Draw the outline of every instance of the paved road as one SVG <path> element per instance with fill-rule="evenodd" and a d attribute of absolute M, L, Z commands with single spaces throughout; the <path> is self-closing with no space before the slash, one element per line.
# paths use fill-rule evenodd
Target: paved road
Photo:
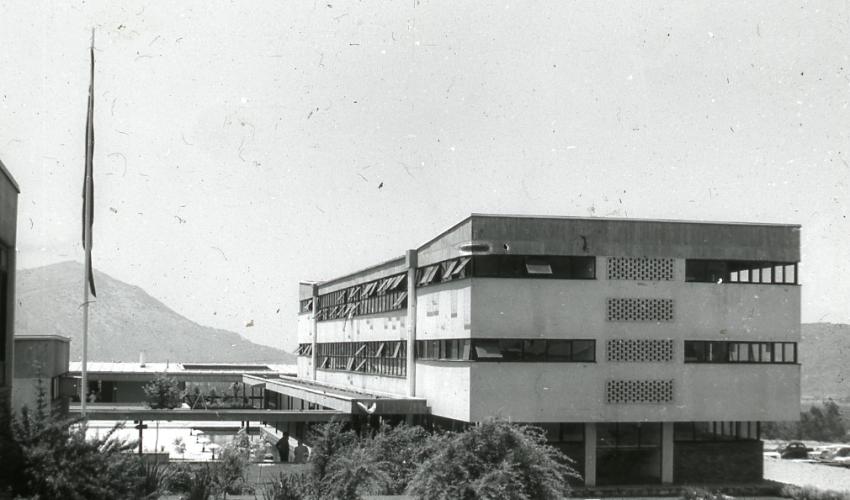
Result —
<path fill-rule="evenodd" d="M 850 492 L 850 469 L 797 461 L 765 458 L 764 463 L 764 478 L 800 486 L 811 485 L 819 488 Z"/>

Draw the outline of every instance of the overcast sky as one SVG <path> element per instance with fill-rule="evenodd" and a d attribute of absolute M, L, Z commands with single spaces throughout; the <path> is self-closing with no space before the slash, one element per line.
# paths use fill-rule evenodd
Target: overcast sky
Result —
<path fill-rule="evenodd" d="M 95 267 L 143 289 L 194 321 L 239 332 L 251 340 L 289 348 L 294 344 L 298 280 L 323 280 L 400 255 L 473 212 L 802 223 L 803 321 L 850 322 L 850 224 L 847 219 L 850 194 L 850 4 L 846 2 L 574 2 L 288 1 L 215 2 L 173 2 L 0 2 L 0 157 L 19 182 L 18 268 L 80 258 L 80 220 L 90 29 L 96 27 Z"/>

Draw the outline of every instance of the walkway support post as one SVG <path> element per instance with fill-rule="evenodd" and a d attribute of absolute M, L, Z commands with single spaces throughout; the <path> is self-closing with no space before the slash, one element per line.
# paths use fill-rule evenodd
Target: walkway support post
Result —
<path fill-rule="evenodd" d="M 584 472 L 585 486 L 596 486 L 597 440 L 596 423 L 585 423 L 585 458 L 584 456 L 585 468 Z"/>
<path fill-rule="evenodd" d="M 662 422 L 662 453 L 661 457 L 662 461 L 662 475 L 661 479 L 663 484 L 669 484 L 673 483 L 674 477 L 674 422 Z"/>
<path fill-rule="evenodd" d="M 317 377 L 316 375 L 317 371 L 317 352 L 318 316 L 319 305 L 318 288 L 318 284 L 312 284 L 312 312 L 311 325 L 312 329 L 311 336 L 311 364 L 310 373 L 311 379 L 315 381 Z"/>
<path fill-rule="evenodd" d="M 417 250 L 409 250 L 406 252 L 407 282 L 407 307 L 406 330 L 407 335 L 406 342 L 406 369 L 408 385 L 406 394 L 410 397 L 414 397 L 416 393 L 415 354 L 416 330 L 416 309 L 417 305 L 416 292 Z"/>

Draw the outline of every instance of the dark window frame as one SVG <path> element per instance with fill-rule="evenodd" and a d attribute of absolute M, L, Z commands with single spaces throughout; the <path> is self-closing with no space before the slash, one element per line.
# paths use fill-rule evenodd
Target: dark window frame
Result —
<path fill-rule="evenodd" d="M 416 341 L 415 348 L 416 359 L 422 361 L 461 362 L 548 363 L 596 363 L 596 339 L 581 338 L 577 339 L 505 338 L 452 338 L 450 339 L 420 339 Z M 552 345 L 560 347 L 570 346 L 566 355 L 561 350 L 557 356 L 549 352 Z M 527 355 L 525 350 L 534 346 L 534 351 Z M 541 343 L 545 344 L 542 356 L 539 349 Z M 448 343 L 452 343 L 452 348 L 447 347 Z"/>
<path fill-rule="evenodd" d="M 799 286 L 799 262 L 736 260 L 710 259 L 686 259 L 685 266 L 685 282 L 694 283 L 739 284 L 753 284 Z M 793 278 L 789 278 L 788 270 L 793 270 Z M 770 279 L 765 279 L 768 274 Z M 777 272 L 781 268 L 781 273 Z M 781 279 L 777 278 L 781 274 Z"/>
<path fill-rule="evenodd" d="M 739 341 L 735 340 L 723 341 L 693 340 L 684 340 L 685 364 L 760 364 L 783 365 L 799 365 L 798 348 L 798 343 L 786 341 Z M 786 346 L 793 345 L 793 360 L 785 361 Z M 770 360 L 764 360 L 762 347 L 769 344 L 771 353 Z M 688 359 L 688 352 L 701 353 L 701 359 Z M 720 354 L 714 356 L 712 350 L 720 346 Z M 775 361 L 778 357 L 777 352 L 782 352 L 782 361 Z M 746 359 L 741 354 L 742 348 L 746 354 Z M 738 353 L 734 360 L 732 354 L 736 352 Z"/>

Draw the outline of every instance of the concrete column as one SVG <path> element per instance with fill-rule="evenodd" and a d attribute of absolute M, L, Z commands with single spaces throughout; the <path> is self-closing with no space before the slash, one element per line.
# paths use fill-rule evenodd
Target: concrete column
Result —
<path fill-rule="evenodd" d="M 318 286 L 317 284 L 312 284 L 312 314 L 311 325 L 312 329 L 311 336 L 311 368 L 310 372 L 312 380 L 316 381 L 317 361 L 317 342 L 318 324 L 317 315 L 319 307 Z"/>
<path fill-rule="evenodd" d="M 585 486 L 596 486 L 596 470 L 597 446 L 596 423 L 585 423 L 585 445 L 584 472 Z"/>
<path fill-rule="evenodd" d="M 417 304 L 416 295 L 416 284 L 417 250 L 407 250 L 406 255 L 407 277 L 407 291 L 406 346 L 406 369 L 408 385 L 407 391 L 407 395 L 411 397 L 416 395 L 415 351 L 416 333 L 416 308 Z"/>
<path fill-rule="evenodd" d="M 662 445 L 661 458 L 662 464 L 661 479 L 663 484 L 669 484 L 673 482 L 674 478 L 674 422 L 662 422 Z"/>

